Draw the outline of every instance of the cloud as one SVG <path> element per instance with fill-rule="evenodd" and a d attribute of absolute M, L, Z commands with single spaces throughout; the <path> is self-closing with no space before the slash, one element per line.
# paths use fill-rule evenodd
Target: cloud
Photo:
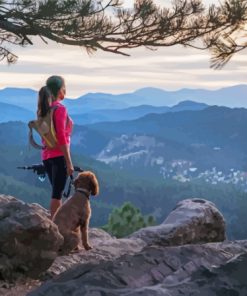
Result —
<path fill-rule="evenodd" d="M 11 48 L 19 57 L 17 64 L 9 66 L 2 62 L 0 65 L 0 89 L 8 86 L 17 87 L 26 87 L 38 89 L 44 84 L 48 76 L 55 74 L 64 76 L 67 86 L 67 93 L 69 97 L 76 97 L 89 92 L 104 92 L 115 93 L 130 92 L 140 88 L 148 86 L 171 90 L 178 89 L 183 87 L 196 88 L 219 88 L 232 85 L 246 83 L 246 76 L 247 64 L 246 51 L 240 54 L 236 54 L 226 67 L 221 70 L 214 70 L 210 69 L 210 53 L 207 51 L 202 51 L 178 46 L 167 48 L 163 48 L 153 51 L 143 48 L 126 51 L 132 56 L 127 57 L 99 51 L 90 56 L 81 48 L 62 45 L 49 41 L 47 46 L 38 38 L 33 38 L 34 45 L 23 48 L 17 47 Z M 212 0 L 204 3 L 218 3 Z M 131 1 L 126 1 L 127 5 L 131 5 Z M 162 4 L 168 1 L 156 1 Z"/>
<path fill-rule="evenodd" d="M 39 44 L 25 49 L 18 49 L 19 60 L 17 64 L 10 66 L 2 63 L 0 66 L 0 88 L 8 86 L 27 87 L 38 89 L 44 84 L 48 76 L 55 74 L 64 76 L 66 81 L 68 97 L 76 97 L 89 92 L 106 92 L 113 93 L 130 92 L 142 87 L 151 86 L 171 90 L 178 89 L 183 87 L 198 88 L 204 87 L 209 88 L 217 88 L 246 82 L 245 74 L 247 69 L 246 55 L 236 55 L 232 61 L 222 70 L 213 70 L 209 68 L 210 56 L 208 52 L 185 48 L 180 46 L 160 49 L 156 51 L 152 51 L 142 48 L 131 51 L 131 57 L 127 57 L 99 52 L 92 56 L 88 56 L 84 51 L 79 48 L 64 46 L 59 46 L 53 43 L 50 45 Z"/>

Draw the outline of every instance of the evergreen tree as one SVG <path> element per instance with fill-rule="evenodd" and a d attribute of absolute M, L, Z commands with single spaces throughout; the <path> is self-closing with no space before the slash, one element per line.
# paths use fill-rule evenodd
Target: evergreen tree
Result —
<path fill-rule="evenodd" d="M 102 227 L 105 230 L 118 238 L 124 237 L 136 231 L 141 228 L 153 225 L 155 224 L 155 220 L 153 216 L 143 216 L 138 208 L 134 207 L 130 202 L 126 202 L 119 208 L 115 208 L 110 215 L 109 218 L 108 224 Z"/>
<path fill-rule="evenodd" d="M 234 53 L 243 49 L 247 46 L 246 39 L 246 33 L 245 29 L 247 8 L 247 0 L 225 0 L 221 6 L 212 6 L 208 9 L 203 4 L 203 0 L 174 0 L 172 8 L 165 8 L 155 5 L 153 0 L 135 0 L 133 9 L 124 9 L 124 1 L 116 0 L 103 1 L 93 0 L 61 0 L 57 1 L 51 0 L 14 0 L 6 1 L 0 0 L 0 58 L 12 63 L 17 60 L 17 56 L 9 49 L 9 45 L 17 45 L 24 46 L 33 44 L 32 36 L 38 36 L 46 43 L 50 40 L 63 44 L 83 47 L 89 52 L 93 52 L 99 49 L 118 54 L 128 55 L 124 49 L 130 49 L 142 46 L 152 49 L 176 45 L 195 46 L 192 42 L 198 38 L 203 38 L 205 48 L 210 48 L 213 53 L 213 67 L 220 67 L 226 63 Z"/>

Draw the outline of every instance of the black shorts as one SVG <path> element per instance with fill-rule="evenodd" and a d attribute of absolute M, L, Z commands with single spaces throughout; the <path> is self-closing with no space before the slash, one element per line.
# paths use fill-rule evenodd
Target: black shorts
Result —
<path fill-rule="evenodd" d="M 60 200 L 62 197 L 63 191 L 65 187 L 67 176 L 66 165 L 64 156 L 58 156 L 60 157 L 51 158 L 43 161 L 49 180 L 52 186 L 52 198 Z"/>

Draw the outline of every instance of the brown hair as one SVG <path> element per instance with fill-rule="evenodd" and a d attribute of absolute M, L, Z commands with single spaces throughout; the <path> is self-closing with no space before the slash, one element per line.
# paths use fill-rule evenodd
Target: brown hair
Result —
<path fill-rule="evenodd" d="M 42 117 L 46 116 L 46 115 L 50 109 L 51 99 L 51 94 L 47 86 L 43 86 L 39 91 L 38 98 L 38 104 L 37 115 L 38 117 Z"/>
<path fill-rule="evenodd" d="M 46 82 L 46 86 L 44 86 L 39 90 L 38 105 L 37 112 L 37 116 L 43 117 L 47 114 L 50 109 L 51 102 L 55 100 L 56 100 L 59 91 L 62 87 L 64 83 L 64 79 L 60 76 L 57 76 L 53 75 L 48 78 Z"/>

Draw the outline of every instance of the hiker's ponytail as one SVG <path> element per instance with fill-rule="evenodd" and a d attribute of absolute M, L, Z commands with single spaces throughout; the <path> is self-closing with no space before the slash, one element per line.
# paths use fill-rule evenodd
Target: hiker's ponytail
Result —
<path fill-rule="evenodd" d="M 51 101 L 51 94 L 47 86 L 43 86 L 40 90 L 39 93 L 38 102 L 38 106 L 37 115 L 38 117 L 42 117 L 46 116 L 46 115 L 50 109 Z"/>

